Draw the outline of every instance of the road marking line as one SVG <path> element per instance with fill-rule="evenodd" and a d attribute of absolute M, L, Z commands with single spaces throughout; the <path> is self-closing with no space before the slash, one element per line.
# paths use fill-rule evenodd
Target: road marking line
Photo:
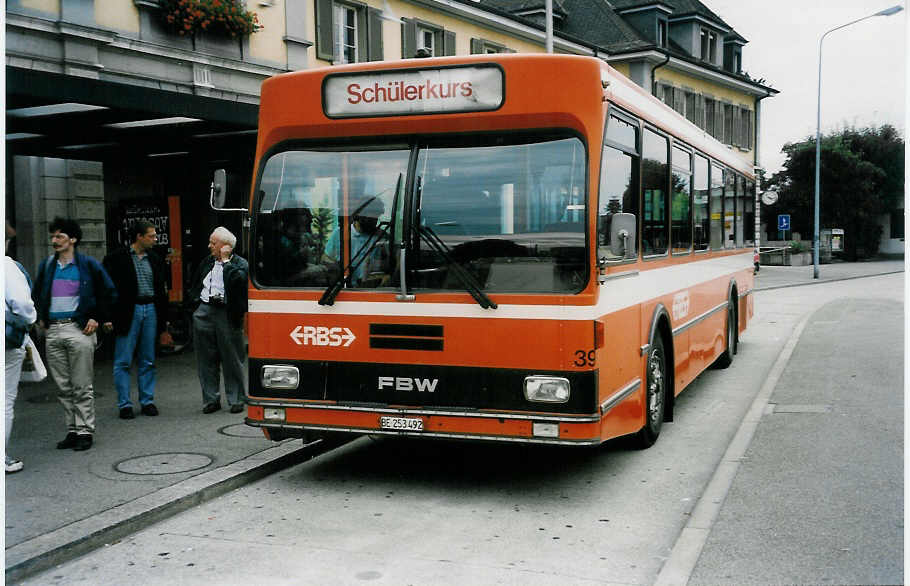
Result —
<path fill-rule="evenodd" d="M 771 396 L 788 363 L 806 325 L 815 312 L 813 311 L 798 324 L 776 360 L 764 383 L 749 409 L 685 526 L 675 543 L 669 557 L 663 566 L 653 586 L 678 586 L 687 584 L 694 569 L 735 477 L 742 460 L 750 444 L 758 425 L 766 411 Z"/>

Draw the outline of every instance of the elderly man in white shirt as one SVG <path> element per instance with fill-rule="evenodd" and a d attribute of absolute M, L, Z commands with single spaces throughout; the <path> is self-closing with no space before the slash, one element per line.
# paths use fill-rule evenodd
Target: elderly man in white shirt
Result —
<path fill-rule="evenodd" d="M 24 358 L 26 353 L 25 346 L 28 339 L 28 330 L 38 317 L 32 297 L 29 278 L 24 268 L 10 257 L 5 256 L 5 299 L 6 303 L 5 318 L 6 328 L 5 351 L 5 377 L 6 399 L 5 434 L 5 461 L 6 473 L 14 473 L 23 469 L 23 462 L 9 455 L 8 447 L 14 415 L 14 407 Z M 15 235 L 15 231 L 7 221 L 6 226 L 6 248 L 8 249 L 10 241 Z"/>
<path fill-rule="evenodd" d="M 245 358 L 245 344 L 243 336 L 243 318 L 247 308 L 248 262 L 233 252 L 237 238 L 224 227 L 218 227 L 212 233 L 209 240 L 210 255 L 201 264 L 194 279 L 188 298 L 197 305 L 193 315 L 193 331 L 198 371 L 203 398 L 203 413 L 213 413 L 221 408 L 220 395 L 220 371 L 224 372 L 225 394 L 231 413 L 243 412 L 245 396 L 245 377 L 243 369 Z"/>

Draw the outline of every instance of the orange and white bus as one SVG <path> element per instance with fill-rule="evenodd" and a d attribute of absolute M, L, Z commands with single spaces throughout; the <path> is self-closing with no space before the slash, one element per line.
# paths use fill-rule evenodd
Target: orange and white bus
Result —
<path fill-rule="evenodd" d="M 340 432 L 591 446 L 619 436 L 632 436 L 642 448 L 651 445 L 672 415 L 675 396 L 712 364 L 729 365 L 752 313 L 753 245 L 745 230 L 754 224 L 754 180 L 748 163 L 596 58 L 543 55 L 479 55 L 360 64 L 289 73 L 267 80 L 262 87 L 255 177 L 250 209 L 249 370 L 248 422 L 275 440 Z"/>

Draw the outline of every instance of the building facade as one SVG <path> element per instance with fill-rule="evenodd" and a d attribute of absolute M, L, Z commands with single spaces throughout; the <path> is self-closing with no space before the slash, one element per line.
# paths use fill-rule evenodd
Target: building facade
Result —
<path fill-rule="evenodd" d="M 80 219 L 85 233 L 81 249 L 97 257 L 123 242 L 124 227 L 132 218 L 145 217 L 155 222 L 172 265 L 171 299 L 178 302 L 194 265 L 205 256 L 208 234 L 215 225 L 226 225 L 239 235 L 244 229 L 242 214 L 213 212 L 207 203 L 213 170 L 228 168 L 231 193 L 247 195 L 252 172 L 260 84 L 264 79 L 284 72 L 351 62 L 401 59 L 417 54 L 454 55 L 511 52 L 543 52 L 546 43 L 543 1 L 533 0 L 184 0 L 11 0 L 6 4 L 7 170 L 7 215 L 18 228 L 17 255 L 30 270 L 49 252 L 47 224 L 56 214 Z M 600 57 L 747 159 L 756 163 L 761 100 L 777 92 L 742 72 L 744 39 L 698 0 L 676 0 L 671 4 L 630 0 L 554 0 L 554 52 Z"/>

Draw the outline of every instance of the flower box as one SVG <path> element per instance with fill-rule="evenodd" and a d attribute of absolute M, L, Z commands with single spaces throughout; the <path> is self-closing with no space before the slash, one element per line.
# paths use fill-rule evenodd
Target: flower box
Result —
<path fill-rule="evenodd" d="M 224 36 L 234 38 L 241 36 L 247 36 L 262 29 L 256 13 L 248 11 L 239 0 L 160 0 L 161 14 L 166 28 L 180 36 L 194 36 L 200 33 L 206 33 L 210 36 Z"/>

